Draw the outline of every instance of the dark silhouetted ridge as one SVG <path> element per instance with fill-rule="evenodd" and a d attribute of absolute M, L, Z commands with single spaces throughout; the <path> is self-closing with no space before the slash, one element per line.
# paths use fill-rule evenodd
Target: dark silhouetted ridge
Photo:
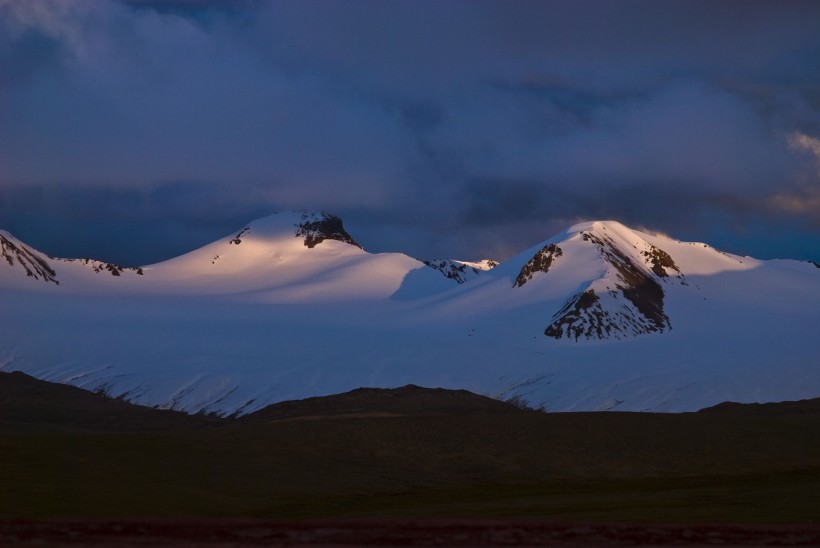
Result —
<path fill-rule="evenodd" d="M 390 389 L 372 388 L 360 388 L 342 394 L 276 403 L 246 416 L 242 420 L 280 420 L 365 417 L 384 416 L 415 416 L 460 415 L 498 413 L 517 413 L 523 410 L 513 404 L 478 395 L 466 390 L 451 390 L 440 388 L 426 388 L 413 385 L 407 385 L 403 387 Z"/>
<path fill-rule="evenodd" d="M 200 415 L 190 415 L 182 412 L 149 408 L 71 386 L 39 380 L 20 372 L 0 372 L 0 425 L 5 429 L 21 431 L 30 430 L 88 430 L 121 431 L 151 430 L 205 426 L 217 423 L 217 419 Z"/>

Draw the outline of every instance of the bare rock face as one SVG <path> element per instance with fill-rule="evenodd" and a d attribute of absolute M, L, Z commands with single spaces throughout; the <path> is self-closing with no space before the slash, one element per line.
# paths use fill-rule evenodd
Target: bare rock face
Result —
<path fill-rule="evenodd" d="M 670 326 L 668 317 L 664 314 L 663 305 L 664 292 L 659 283 L 637 265 L 619 249 L 614 244 L 610 238 L 601 239 L 589 233 L 590 240 L 598 246 L 606 260 L 618 270 L 618 277 L 622 283 L 617 285 L 623 294 L 651 324 L 649 331 L 661 331 L 666 327 Z M 664 256 L 669 257 L 664 251 Z"/>
<path fill-rule="evenodd" d="M 460 262 L 448 259 L 432 259 L 430 260 L 421 260 L 425 265 L 442 273 L 446 278 L 454 280 L 459 284 L 464 283 L 473 276 L 480 274 L 481 270 Z"/>
<path fill-rule="evenodd" d="M 582 337 L 587 338 L 597 338 L 601 339 L 608 338 L 611 333 L 613 325 L 608 319 L 609 314 L 603 310 L 599 298 L 591 288 L 574 296 L 567 301 L 562 308 L 554 317 L 554 322 L 545 329 L 545 335 L 558 339 L 565 337 L 577 340 Z"/>
<path fill-rule="evenodd" d="M 680 271 L 666 252 L 652 246 L 648 252 L 642 252 L 650 261 L 652 275 L 637 264 L 618 247 L 610 237 L 581 232 L 583 239 L 597 246 L 602 256 L 615 270 L 614 287 L 608 285 L 606 291 L 599 295 L 591 287 L 570 298 L 553 318 L 553 322 L 546 328 L 545 335 L 560 339 L 564 337 L 593 339 L 624 338 L 653 333 L 658 333 L 671 328 L 670 321 L 664 311 L 664 290 L 652 274 L 662 278 L 668 276 L 666 269 Z"/>
<path fill-rule="evenodd" d="M 653 273 L 659 277 L 663 278 L 669 276 L 667 269 L 674 271 L 680 274 L 680 270 L 668 253 L 650 244 L 649 245 L 649 250 L 641 252 L 651 266 Z"/>
<path fill-rule="evenodd" d="M 296 236 L 304 236 L 304 245 L 309 248 L 313 248 L 320 243 L 326 240 L 334 240 L 343 242 L 357 247 L 363 249 L 361 245 L 357 243 L 343 227 L 342 221 L 339 217 L 325 213 L 322 213 L 317 216 L 312 216 L 307 214 L 303 215 L 303 221 L 296 225 Z"/>
<path fill-rule="evenodd" d="M 12 267 L 17 263 L 22 267 L 28 277 L 53 283 L 59 285 L 57 278 L 56 272 L 49 264 L 49 263 L 22 244 L 18 245 L 13 242 L 4 236 L 0 234 L 0 254 Z"/>
<path fill-rule="evenodd" d="M 531 280 L 535 272 L 541 272 L 545 273 L 549 271 L 557 257 L 560 257 L 563 253 L 560 247 L 553 244 L 548 244 L 534 255 L 521 269 L 512 287 L 521 287 L 529 280 Z"/>
<path fill-rule="evenodd" d="M 446 278 L 451 279 L 460 284 L 464 283 L 467 279 L 467 265 L 446 259 L 440 259 L 422 260 L 420 261 L 429 267 L 441 272 Z M 475 268 L 471 268 L 474 274 L 478 274 L 479 270 Z"/>
<path fill-rule="evenodd" d="M 143 275 L 143 268 L 126 267 L 112 263 L 90 259 L 61 259 L 66 262 L 77 262 L 92 269 L 96 273 L 108 273 L 115 277 L 119 277 L 125 272 L 132 272 L 138 275 Z"/>

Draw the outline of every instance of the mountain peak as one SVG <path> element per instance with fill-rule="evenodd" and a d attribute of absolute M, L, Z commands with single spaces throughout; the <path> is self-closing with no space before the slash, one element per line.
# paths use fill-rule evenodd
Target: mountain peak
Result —
<path fill-rule="evenodd" d="M 588 232 L 590 231 L 611 229 L 617 231 L 632 231 L 632 229 L 618 221 L 609 219 L 611 220 L 597 220 L 583 221 L 572 225 L 567 229 L 566 233 L 576 233 L 584 231 Z"/>
<path fill-rule="evenodd" d="M 554 313 L 544 332 L 547 336 L 558 339 L 618 339 L 671 330 L 671 323 L 665 311 L 663 282 L 673 279 L 685 284 L 681 269 L 669 253 L 660 247 L 665 242 L 631 229 L 616 220 L 578 222 L 559 235 L 542 243 L 523 263 L 514 279 L 513 288 L 545 284 L 544 289 L 564 280 L 572 280 L 576 285 L 580 279 L 581 283 Z"/>
<path fill-rule="evenodd" d="M 663 331 L 672 327 L 664 310 L 664 291 L 656 278 L 668 276 L 665 265 L 680 272 L 668 253 L 642 240 L 644 250 L 636 245 L 634 232 L 619 224 L 592 223 L 591 230 L 578 232 L 582 239 L 596 247 L 607 268 L 603 276 L 569 299 L 553 318 L 553 322 L 546 328 L 545 335 L 557 338 L 619 338 Z M 651 268 L 647 268 L 647 260 L 652 264 Z"/>
<path fill-rule="evenodd" d="M 255 237 L 268 238 L 290 232 L 295 236 L 303 238 L 304 246 L 311 249 L 322 242 L 328 240 L 339 241 L 363 249 L 344 228 L 342 221 L 340 217 L 321 211 L 323 212 L 288 212 L 276 213 L 253 221 L 231 238 L 229 242 L 238 246 L 247 237 L 251 236 Z"/>
<path fill-rule="evenodd" d="M 318 213 L 303 213 L 301 222 L 297 226 L 297 236 L 304 236 L 304 245 L 309 248 L 312 248 L 326 240 L 335 240 L 355 246 L 363 250 L 363 247 L 354 240 L 348 232 L 344 229 L 342 221 L 339 217 L 323 212 Z"/>

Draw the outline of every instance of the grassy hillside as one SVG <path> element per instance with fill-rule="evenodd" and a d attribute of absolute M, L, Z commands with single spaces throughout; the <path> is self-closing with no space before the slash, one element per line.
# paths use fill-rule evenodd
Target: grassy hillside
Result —
<path fill-rule="evenodd" d="M 196 417 L 135 407 L 85 392 L 3 373 L 0 382 L 0 517 L 129 516 L 320 517 L 349 516 L 547 517 L 556 519 L 678 521 L 820 522 L 820 406 L 818 400 L 761 406 L 724 405 L 696 414 L 582 413 L 548 414 L 522 410 L 469 393 L 408 387 L 392 391 L 362 390 L 334 397 L 282 403 L 239 420 Z"/>

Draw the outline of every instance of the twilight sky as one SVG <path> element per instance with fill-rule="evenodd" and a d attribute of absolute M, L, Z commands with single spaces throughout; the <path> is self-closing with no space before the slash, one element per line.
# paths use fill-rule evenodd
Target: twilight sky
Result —
<path fill-rule="evenodd" d="M 762 258 L 787 257 L 820 260 L 820 2 L 812 1 L 458 1 L 0 0 L 0 227 L 54 256 L 88 256 L 136 266 L 166 259 L 230 233 L 252 219 L 283 209 L 325 210 L 342 216 L 349 231 L 370 251 L 400 251 L 422 258 L 504 259 L 581 220 L 604 218 Z"/>

